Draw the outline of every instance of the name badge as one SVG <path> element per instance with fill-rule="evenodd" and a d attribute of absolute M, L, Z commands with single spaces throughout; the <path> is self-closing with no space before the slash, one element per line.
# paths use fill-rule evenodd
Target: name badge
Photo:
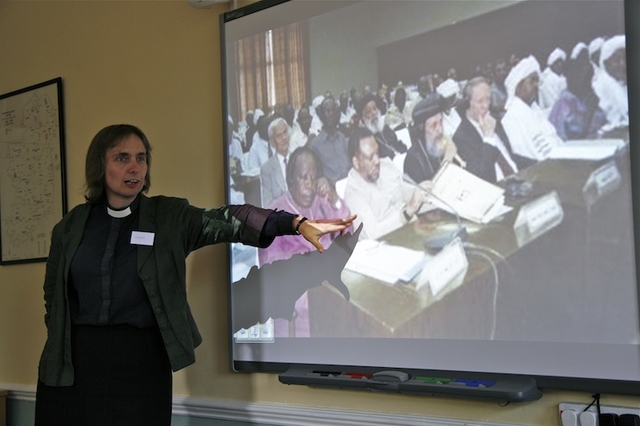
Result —
<path fill-rule="evenodd" d="M 148 232 L 136 231 L 132 231 L 130 243 L 134 245 L 153 246 L 155 235 L 154 233 Z"/>

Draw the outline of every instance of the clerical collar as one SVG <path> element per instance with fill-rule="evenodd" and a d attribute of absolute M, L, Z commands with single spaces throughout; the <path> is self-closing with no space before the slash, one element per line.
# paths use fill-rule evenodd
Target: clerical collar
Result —
<path fill-rule="evenodd" d="M 126 217 L 130 215 L 137 210 L 140 205 L 140 194 L 133 201 L 133 202 L 126 207 L 119 209 L 114 209 L 112 206 L 111 208 L 105 199 L 104 201 L 104 205 L 107 209 L 107 214 L 111 217 L 117 219 L 121 219 Z"/>
<path fill-rule="evenodd" d="M 132 212 L 130 206 L 128 206 L 124 209 L 119 210 L 115 210 L 107 206 L 107 211 L 109 215 L 110 216 L 116 218 L 123 218 L 129 216 Z"/>

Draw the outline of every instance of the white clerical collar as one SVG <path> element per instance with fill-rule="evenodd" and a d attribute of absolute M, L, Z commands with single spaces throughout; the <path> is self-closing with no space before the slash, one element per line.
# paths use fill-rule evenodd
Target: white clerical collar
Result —
<path fill-rule="evenodd" d="M 120 210 L 116 210 L 112 209 L 108 206 L 107 207 L 107 211 L 109 215 L 110 216 L 116 218 L 123 218 L 129 216 L 132 212 L 130 206 L 129 206 L 124 209 Z"/>

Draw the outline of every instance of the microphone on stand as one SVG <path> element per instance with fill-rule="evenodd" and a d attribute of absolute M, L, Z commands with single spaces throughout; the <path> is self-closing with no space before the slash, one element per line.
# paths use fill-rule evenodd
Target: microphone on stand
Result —
<path fill-rule="evenodd" d="M 453 230 L 438 230 L 427 236 L 423 244 L 429 251 L 439 251 L 456 238 L 460 238 L 461 241 L 465 241 L 468 235 L 466 227 L 462 223 L 460 216 L 455 208 L 445 201 L 431 192 L 424 189 L 418 184 L 405 172 L 402 177 L 404 181 L 419 189 L 449 209 L 456 217 L 457 229 Z"/>

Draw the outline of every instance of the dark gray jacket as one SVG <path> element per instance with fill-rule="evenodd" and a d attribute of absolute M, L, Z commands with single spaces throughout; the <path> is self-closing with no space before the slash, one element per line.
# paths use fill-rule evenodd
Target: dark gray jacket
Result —
<path fill-rule="evenodd" d="M 156 317 L 173 371 L 186 367 L 195 361 L 194 349 L 201 343 L 202 339 L 191 313 L 186 296 L 186 256 L 192 251 L 206 245 L 224 242 L 241 242 L 249 245 L 260 246 L 260 234 L 267 217 L 272 211 L 249 206 L 224 206 L 216 209 L 206 210 L 189 205 L 185 199 L 165 197 L 150 197 L 141 196 L 138 230 L 156 234 L 153 246 L 138 246 L 137 261 L 138 274 L 143 284 Z M 46 313 L 47 339 L 39 365 L 39 380 L 50 386 L 71 386 L 75 380 L 71 354 L 71 325 L 67 285 L 71 261 L 80 243 L 90 209 L 89 203 L 75 207 L 53 229 L 51 246 L 46 268 L 44 291 Z M 263 247 L 272 241 L 262 241 Z"/>

